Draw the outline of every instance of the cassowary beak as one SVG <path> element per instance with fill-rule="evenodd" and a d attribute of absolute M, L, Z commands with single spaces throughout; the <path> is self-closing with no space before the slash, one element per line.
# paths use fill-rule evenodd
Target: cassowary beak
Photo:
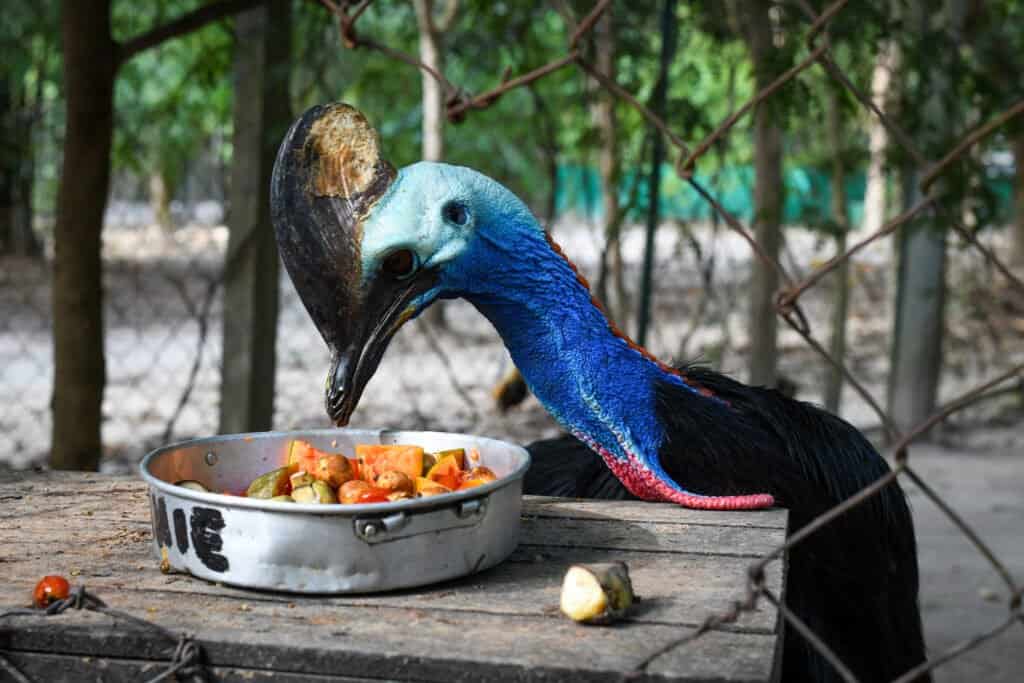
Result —
<path fill-rule="evenodd" d="M 437 274 L 426 270 L 405 281 L 386 277 L 363 278 L 361 246 L 365 221 L 396 176 L 395 168 L 380 157 L 378 135 L 359 111 L 343 103 L 313 107 L 291 126 L 277 154 L 271 182 L 271 211 L 281 257 L 303 303 L 331 351 L 332 360 L 327 382 L 327 412 L 337 425 L 346 425 L 368 381 L 373 375 L 392 336 L 411 314 L 409 308 L 413 299 L 433 286 Z"/>

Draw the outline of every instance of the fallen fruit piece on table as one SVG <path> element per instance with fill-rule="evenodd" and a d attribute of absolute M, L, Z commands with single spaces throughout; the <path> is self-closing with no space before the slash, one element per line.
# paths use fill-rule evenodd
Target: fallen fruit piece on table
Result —
<path fill-rule="evenodd" d="M 622 617 L 633 603 L 634 596 L 627 565 L 620 562 L 586 565 L 574 565 L 569 568 L 563 581 L 560 603 L 560 609 L 567 616 L 577 622 L 592 624 L 605 624 L 610 623 Z"/>
<path fill-rule="evenodd" d="M 67 580 L 61 576 L 57 575 L 46 575 L 37 584 L 33 592 L 33 604 L 38 608 L 45 608 L 55 601 L 65 599 L 69 596 L 70 590 L 70 586 Z"/>

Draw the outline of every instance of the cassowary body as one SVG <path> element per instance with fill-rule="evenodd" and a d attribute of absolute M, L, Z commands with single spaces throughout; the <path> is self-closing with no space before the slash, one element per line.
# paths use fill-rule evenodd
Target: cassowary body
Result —
<path fill-rule="evenodd" d="M 328 413 L 340 424 L 345 423 L 395 331 L 439 298 L 464 297 L 496 327 L 532 392 L 574 438 L 534 444 L 526 492 L 604 498 L 635 497 L 709 509 L 750 509 L 779 504 L 790 509 L 792 531 L 888 472 L 884 461 L 855 429 L 832 415 L 769 390 L 752 388 L 701 368 L 672 369 L 629 341 L 606 317 L 575 268 L 547 236 L 522 202 L 500 184 L 469 169 L 427 162 L 407 167 L 397 175 L 377 154 L 376 135 L 359 114 L 343 104 L 309 110 L 287 135 L 275 167 L 272 202 L 282 256 L 304 303 L 334 354 L 327 392 Z M 887 681 L 923 660 L 924 652 L 917 603 L 917 564 L 912 520 L 901 490 L 894 484 L 790 550 L 785 601 L 863 681 Z M 784 655 L 784 681 L 838 681 L 832 668 L 791 630 Z"/>

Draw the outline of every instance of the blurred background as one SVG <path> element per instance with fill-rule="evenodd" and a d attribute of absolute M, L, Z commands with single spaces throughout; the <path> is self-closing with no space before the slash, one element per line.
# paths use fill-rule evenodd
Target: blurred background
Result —
<path fill-rule="evenodd" d="M 903 478 L 918 530 L 925 632 L 932 654 L 984 632 L 974 648 L 938 671 L 937 680 L 1020 681 L 1024 630 L 991 639 L 1022 596 L 1007 577 L 1024 569 L 1024 464 L 1024 3 L 1020 0 L 635 0 L 631 1 L 347 0 L 17 0 L 5 3 L 0 44 L 0 468 L 49 467 L 128 472 L 146 451 L 170 441 L 225 432 L 328 427 L 323 398 L 328 353 L 279 264 L 269 218 L 268 180 L 276 150 L 290 122 L 311 105 L 341 100 L 359 107 L 381 132 L 385 154 L 398 167 L 426 158 L 470 166 L 500 180 L 523 198 L 579 267 L 620 328 L 665 360 L 696 362 L 828 407 L 865 431 L 880 447 L 913 436 L 914 476 Z M 448 301 L 401 330 L 365 393 L 352 425 L 470 432 L 528 442 L 560 431 L 522 384 L 495 332 L 469 305 Z M 950 518 L 952 509 L 977 530 L 1007 569 L 1000 575 Z"/>
<path fill-rule="evenodd" d="M 344 100 L 362 109 L 381 131 L 386 154 L 398 167 L 425 158 L 471 166 L 498 179 L 524 198 L 584 273 L 620 327 L 665 359 L 704 362 L 747 381 L 770 385 L 832 409 L 880 439 L 884 436 L 871 405 L 772 310 L 779 279 L 673 167 L 678 157 L 641 115 L 581 68 L 560 68 L 477 108 L 446 117 L 450 106 L 564 55 L 568 36 L 593 6 L 590 2 L 390 1 L 359 7 L 358 46 L 346 47 L 332 2 L 153 0 L 61 3 L 45 0 L 10 4 L 0 30 L 4 58 L 0 80 L 0 389 L 0 456 L 8 466 L 129 467 L 147 450 L 170 440 L 219 432 L 329 426 L 322 405 L 327 352 L 276 261 L 267 214 L 266 180 L 276 147 L 293 118 L 315 103 Z M 936 213 L 924 212 L 863 249 L 806 293 L 800 302 L 814 338 L 844 364 L 900 427 L 909 427 L 964 388 L 1014 366 L 1024 355 L 1024 298 L 1006 287 L 1005 276 Z M 921 170 L 880 122 L 817 64 L 798 73 L 711 143 L 695 167 L 695 177 L 797 281 L 920 200 Z M 1024 3 L 1007 0 L 876 0 L 848 4 L 827 25 L 833 61 L 931 159 L 939 159 L 967 132 L 1014 105 L 1024 91 Z M 670 13 L 654 1 L 613 7 L 576 46 L 599 73 L 663 116 L 672 132 L 693 148 L 765 85 L 809 57 L 807 8 L 822 11 L 824 2 L 673 2 Z M 399 334 L 352 422 L 359 425 L 475 431 L 527 442 L 558 429 L 521 387 L 497 335 L 471 307 L 452 301 Z M 1024 264 L 1024 127 L 1016 116 L 976 144 L 943 174 L 943 204 L 971 235 L 1007 263 Z M 1022 404 L 1019 377 L 948 421 L 935 439 L 1016 442 Z M 395 50 L 444 74 L 444 84 L 394 55 Z"/>

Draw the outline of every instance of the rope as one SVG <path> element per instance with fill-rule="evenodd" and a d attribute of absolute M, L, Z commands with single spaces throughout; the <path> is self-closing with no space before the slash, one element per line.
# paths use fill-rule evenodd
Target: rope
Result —
<path fill-rule="evenodd" d="M 148 679 L 143 683 L 158 683 L 174 678 L 207 681 L 202 662 L 203 654 L 201 646 L 185 633 L 177 634 L 159 625 L 126 612 L 109 607 L 102 599 L 86 590 L 85 586 L 76 586 L 70 593 L 67 598 L 54 601 L 44 609 L 14 608 L 0 612 L 0 619 L 12 616 L 52 616 L 59 615 L 70 609 L 80 610 L 84 609 L 104 614 L 113 618 L 133 623 L 145 630 L 153 631 L 176 643 L 168 668 L 154 677 Z M 19 683 L 34 683 L 9 660 L 0 653 L 0 667 Z"/>

